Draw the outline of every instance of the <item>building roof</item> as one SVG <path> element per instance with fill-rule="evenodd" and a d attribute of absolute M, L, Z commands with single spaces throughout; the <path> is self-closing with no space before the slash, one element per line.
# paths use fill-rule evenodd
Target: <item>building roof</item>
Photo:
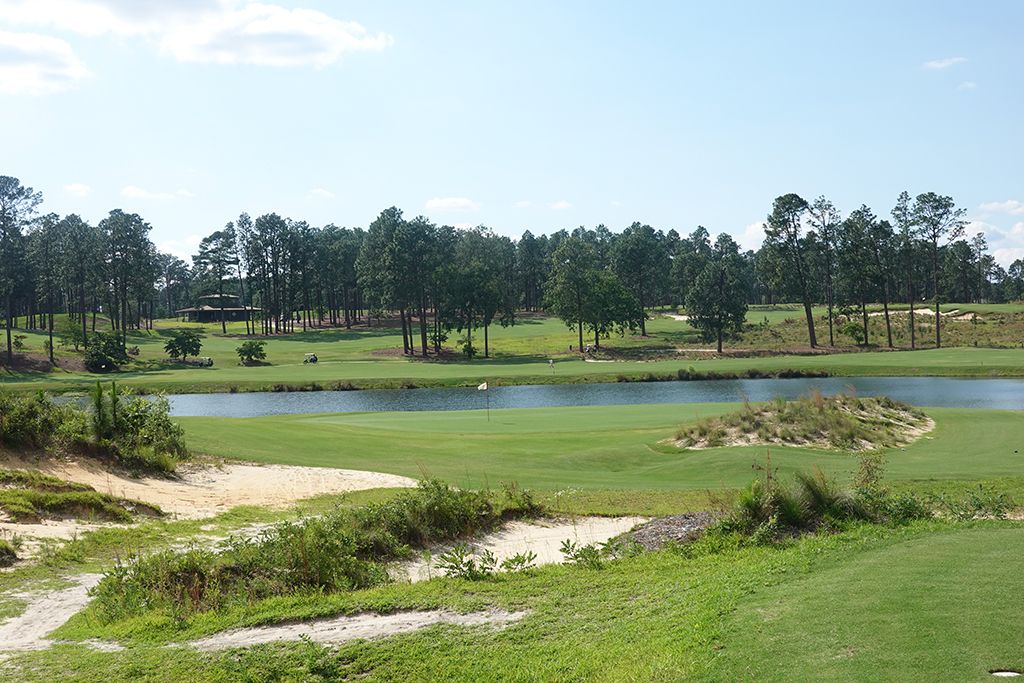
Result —
<path fill-rule="evenodd" d="M 229 299 L 239 299 L 240 297 L 236 295 L 230 294 L 209 294 L 198 297 L 199 300 L 210 299 L 222 299 L 220 298 Z"/>
<path fill-rule="evenodd" d="M 185 313 L 205 311 L 206 312 L 218 312 L 222 310 L 226 312 L 237 311 L 256 311 L 261 309 L 251 306 L 226 306 L 222 307 L 206 305 L 202 305 L 197 307 L 189 307 L 181 309 L 177 309 L 175 313 Z"/>

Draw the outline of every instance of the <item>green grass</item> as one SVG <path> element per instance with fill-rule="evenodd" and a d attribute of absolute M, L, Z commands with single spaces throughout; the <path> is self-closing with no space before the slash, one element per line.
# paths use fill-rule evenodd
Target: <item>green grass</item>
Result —
<path fill-rule="evenodd" d="M 300 415 L 247 418 L 180 418 L 190 447 L 197 452 L 264 462 L 374 470 L 416 477 L 427 474 L 473 488 L 514 480 L 522 485 L 545 491 L 576 490 L 691 491 L 738 488 L 750 481 L 753 463 L 765 463 L 766 447 L 729 447 L 685 451 L 661 442 L 674 436 L 681 424 L 736 410 L 740 404 L 648 405 L 492 410 L 489 423 L 483 411 L 462 411 Z M 976 480 L 1021 475 L 1024 423 L 1019 412 L 969 409 L 927 409 L 937 423 L 934 431 L 907 447 L 888 451 L 887 477 L 896 480 Z M 770 449 L 772 464 L 784 473 L 817 466 L 843 480 L 857 468 L 857 456 L 830 450 L 774 446 Z"/>
<path fill-rule="evenodd" d="M 674 375 L 679 369 L 703 373 L 744 373 L 752 369 L 767 372 L 786 370 L 825 372 L 837 376 L 881 375 L 1024 376 L 1024 348 L 981 348 L 994 345 L 1019 346 L 1021 325 L 1016 304 L 959 307 L 1004 316 L 977 326 L 964 322 L 947 324 L 947 349 L 910 352 L 861 352 L 810 356 L 796 355 L 744 358 L 703 358 L 698 354 L 676 354 L 675 347 L 706 348 L 689 324 L 652 313 L 647 336 L 626 335 L 601 342 L 621 360 L 609 363 L 587 363 L 568 350 L 576 336 L 557 319 L 529 317 L 510 327 L 494 326 L 490 333 L 493 359 L 426 361 L 401 357 L 400 331 L 393 327 L 313 330 L 266 338 L 267 366 L 241 367 L 234 349 L 245 339 L 242 323 L 231 323 L 228 336 L 221 335 L 218 325 L 186 325 L 200 330 L 203 336 L 203 355 L 215 359 L 213 368 L 187 367 L 168 361 L 162 348 L 170 329 L 185 325 L 172 321 L 157 321 L 155 331 L 130 333 L 129 344 L 140 347 L 138 359 L 115 377 L 122 383 L 144 389 L 179 393 L 197 391 L 270 390 L 276 387 L 376 387 L 472 385 L 486 378 L 497 383 L 592 382 Z M 799 310 L 788 307 L 751 310 L 747 317 L 754 326 L 746 333 L 749 338 L 738 346 L 781 350 L 806 346 Z M 1 369 L 0 385 L 23 390 L 84 391 L 97 376 L 58 368 L 51 372 L 16 372 Z M 46 334 L 26 331 L 28 350 L 41 354 Z M 321 361 L 314 366 L 301 363 L 306 353 L 316 353 Z M 931 337 L 922 331 L 921 344 L 927 345 Z M 850 340 L 837 339 L 837 343 L 852 349 Z M 74 355 L 62 349 L 58 355 L 66 359 Z M 872 318 L 873 329 L 881 325 L 881 318 Z M 767 329 L 755 325 L 768 318 Z M 553 373 L 547 359 L 556 359 Z"/>
<path fill-rule="evenodd" d="M 780 548 L 729 545 L 688 554 L 665 551 L 609 563 L 600 571 L 568 566 L 553 566 L 481 582 L 443 579 L 328 596 L 294 596 L 185 620 L 132 620 L 102 627 L 86 612 L 56 632 L 61 639 L 119 638 L 130 647 L 122 653 L 99 653 L 71 643 L 16 657 L 10 664 L 24 680 L 122 681 L 335 680 L 351 677 L 361 680 L 600 681 L 987 680 L 990 667 L 1024 667 L 1020 621 L 1024 597 L 1012 590 L 1023 568 L 1024 538 L 1019 522 L 946 523 L 923 522 L 897 529 L 861 525 L 838 535 L 809 537 Z M 161 647 L 233 626 L 374 610 L 440 607 L 466 611 L 495 606 L 529 611 L 521 622 L 503 630 L 436 627 L 383 640 L 348 643 L 333 650 L 296 642 L 222 653 L 194 654 Z"/>

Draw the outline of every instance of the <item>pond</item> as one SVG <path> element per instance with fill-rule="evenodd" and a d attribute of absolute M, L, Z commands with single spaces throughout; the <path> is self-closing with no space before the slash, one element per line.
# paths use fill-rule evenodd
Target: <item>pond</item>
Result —
<path fill-rule="evenodd" d="M 483 409 L 488 403 L 493 409 L 664 403 L 734 402 L 743 400 L 762 401 L 777 397 L 796 398 L 814 389 L 826 394 L 850 391 L 865 396 L 883 395 L 921 407 L 993 408 L 1024 410 L 1024 379 L 970 379 L 923 377 L 861 377 L 857 378 L 815 378 L 714 380 L 635 383 L 529 385 L 493 387 L 486 394 L 474 388 L 453 388 L 275 393 L 236 393 L 183 394 L 168 396 L 174 416 L 254 417 L 270 415 L 331 412 L 432 411 Z"/>

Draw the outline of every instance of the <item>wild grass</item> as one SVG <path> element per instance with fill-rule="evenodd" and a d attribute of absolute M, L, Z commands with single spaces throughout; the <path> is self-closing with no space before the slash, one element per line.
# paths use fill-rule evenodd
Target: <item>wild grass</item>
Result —
<path fill-rule="evenodd" d="M 4 539 L 0 539 L 0 567 L 8 567 L 14 564 L 18 559 L 15 547 L 11 542 Z"/>
<path fill-rule="evenodd" d="M 792 402 L 780 398 L 763 405 L 745 404 L 740 410 L 720 416 L 708 418 L 682 428 L 676 434 L 676 444 L 684 448 L 707 448 L 733 445 L 772 444 L 796 446 L 809 446 L 858 451 L 897 447 L 908 443 L 932 426 L 930 420 L 921 410 L 886 397 L 864 398 L 841 394 L 827 398 L 817 391 Z"/>
<path fill-rule="evenodd" d="M 96 612 L 106 623 L 155 610 L 176 619 L 240 604 L 250 604 L 270 597 L 315 593 L 335 593 L 381 585 L 389 581 L 385 563 L 396 558 L 410 557 L 413 549 L 466 536 L 494 527 L 503 518 L 538 512 L 528 493 L 515 489 L 500 502 L 489 492 L 461 490 L 436 480 L 424 480 L 414 490 L 402 492 L 391 499 L 275 525 L 254 538 L 229 538 L 217 551 L 193 546 L 182 552 L 170 550 L 119 561 L 95 589 Z"/>
<path fill-rule="evenodd" d="M 98 492 L 86 485 L 62 480 L 41 473 L 18 470 L 0 469 L 0 510 L 17 523 L 37 523 L 45 519 L 60 518 L 73 518 L 96 521 L 131 522 L 135 514 L 160 515 L 159 508 L 136 501 L 122 499 Z"/>

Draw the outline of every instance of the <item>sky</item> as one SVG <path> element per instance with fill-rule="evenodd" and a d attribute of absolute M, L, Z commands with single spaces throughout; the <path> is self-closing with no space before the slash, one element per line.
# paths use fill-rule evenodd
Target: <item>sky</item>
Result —
<path fill-rule="evenodd" d="M 968 235 L 983 231 L 1002 265 L 1024 256 L 1024 87 L 1024 1 L 992 0 L 981 3 L 928 1 L 718 2 L 580 0 L 496 2 L 319 2 L 315 0 L 0 0 L 0 172 L 43 192 L 44 210 L 99 220 L 115 207 L 141 214 L 153 227 L 151 236 L 160 248 L 184 257 L 194 252 L 200 239 L 239 215 L 273 212 L 315 225 L 366 226 L 387 206 L 460 227 L 482 224 L 509 236 L 604 224 L 617 232 L 637 220 L 664 230 L 730 232 L 746 249 L 759 246 L 773 197 L 790 192 L 831 198 L 845 214 L 865 203 L 886 218 L 900 191 L 948 193 L 969 213 Z"/>

